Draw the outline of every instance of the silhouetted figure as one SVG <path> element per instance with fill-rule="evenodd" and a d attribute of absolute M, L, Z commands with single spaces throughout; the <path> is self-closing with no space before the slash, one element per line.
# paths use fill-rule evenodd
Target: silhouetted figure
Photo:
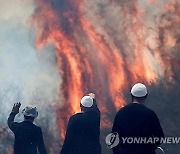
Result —
<path fill-rule="evenodd" d="M 118 113 L 116 115 L 113 125 L 112 132 L 116 132 L 119 134 L 120 142 L 117 146 L 113 148 L 113 153 L 116 154 L 155 154 L 155 152 L 156 148 L 160 145 L 160 141 L 152 142 L 147 143 L 149 144 L 143 144 L 150 138 L 156 137 L 159 139 L 164 136 L 159 120 L 155 112 L 148 108 L 143 105 L 146 99 L 147 95 L 147 91 L 146 86 L 140 83 L 138 83 L 133 86 L 131 91 L 132 99 L 132 103 L 120 109 Z M 134 143 L 136 144 L 131 143 L 131 141 L 127 142 L 123 142 L 122 136 L 123 137 L 132 137 L 134 140 L 134 137 L 140 137 L 146 139 L 144 138 L 148 139 L 144 142 L 143 139 L 141 144 Z"/>
<path fill-rule="evenodd" d="M 19 109 L 21 105 L 20 103 L 15 103 L 13 107 L 12 111 L 9 116 L 8 121 L 8 125 L 10 129 L 11 129 L 15 136 L 14 149 L 14 154 L 37 154 L 37 148 L 39 152 L 39 154 L 47 154 L 44 144 L 41 128 L 33 124 L 34 119 L 38 116 L 38 113 L 36 107 L 35 108 L 31 107 L 26 107 L 22 112 L 24 116 L 24 121 L 20 123 L 14 122 L 15 115 L 19 113 Z"/>
<path fill-rule="evenodd" d="M 101 146 L 99 141 L 100 129 L 100 112 L 96 104 L 95 96 L 96 95 L 91 93 L 89 96 L 84 96 L 81 101 L 80 105 L 81 109 L 82 112 L 74 115 L 70 117 L 66 133 L 66 138 L 65 136 L 64 144 L 60 153 L 61 154 L 100 154 L 101 152 Z"/>

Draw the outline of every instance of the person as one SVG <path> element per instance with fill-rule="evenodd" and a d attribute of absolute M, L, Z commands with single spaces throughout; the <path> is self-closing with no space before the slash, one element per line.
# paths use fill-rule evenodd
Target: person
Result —
<path fill-rule="evenodd" d="M 24 116 L 24 121 L 19 123 L 15 122 L 14 121 L 15 116 L 19 113 L 19 109 L 21 105 L 21 103 L 15 103 L 13 107 L 12 111 L 9 116 L 8 121 L 8 125 L 11 130 L 14 134 L 15 135 L 14 150 L 14 154 L 37 154 L 37 148 L 39 152 L 39 154 L 47 154 L 43 139 L 41 128 L 32 123 L 36 117 L 37 119 L 38 113 L 36 107 L 32 107 L 28 106 L 24 109 L 23 108 L 22 112 Z"/>
<path fill-rule="evenodd" d="M 137 83 L 132 87 L 131 91 L 132 99 L 132 103 L 129 104 L 119 110 L 115 117 L 113 125 L 112 132 L 117 133 L 118 133 L 119 139 L 120 140 L 118 145 L 114 147 L 113 148 L 113 153 L 116 154 L 155 154 L 156 147 L 157 148 L 160 144 L 160 139 L 164 137 L 164 134 L 158 118 L 154 111 L 144 106 L 148 93 L 147 94 L 147 89 L 145 85 L 141 83 Z M 135 141 L 139 138 L 139 143 Z M 134 140 L 127 139 L 130 138 Z"/>
<path fill-rule="evenodd" d="M 95 94 L 91 93 L 82 98 L 80 104 L 81 112 L 71 116 L 68 123 L 66 134 L 63 146 L 61 150 L 60 154 L 100 154 L 101 152 L 101 147 L 99 139 L 100 133 L 100 112 L 97 106 L 95 98 Z"/>

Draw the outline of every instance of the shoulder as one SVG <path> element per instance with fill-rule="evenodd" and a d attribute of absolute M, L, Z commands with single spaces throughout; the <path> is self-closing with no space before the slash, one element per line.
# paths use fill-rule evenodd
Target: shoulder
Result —
<path fill-rule="evenodd" d="M 153 110 L 149 109 L 149 113 L 150 117 L 154 120 L 159 120 L 158 116 L 157 115 Z"/>
<path fill-rule="evenodd" d="M 149 115 L 154 116 L 156 116 L 156 113 L 151 109 L 143 105 L 145 110 L 147 110 L 145 111 L 149 113 Z"/>
<path fill-rule="evenodd" d="M 41 131 L 41 127 L 40 127 L 36 125 L 35 124 L 36 129 Z"/>
<path fill-rule="evenodd" d="M 83 113 L 77 113 L 73 115 L 70 117 L 70 120 L 76 120 L 82 117 L 83 117 Z"/>
<path fill-rule="evenodd" d="M 120 108 L 118 112 L 116 113 L 119 114 L 122 112 L 124 112 L 124 111 L 129 109 L 130 107 L 131 109 L 132 104 L 128 104 L 124 106 L 125 107 Z"/>
<path fill-rule="evenodd" d="M 151 109 L 143 105 L 143 107 L 144 113 L 143 111 L 144 115 L 145 115 L 150 119 L 153 121 L 155 121 L 159 120 L 159 119 L 156 113 L 154 113 L 156 112 Z"/>
<path fill-rule="evenodd" d="M 72 115 L 69 120 L 70 125 L 71 124 L 78 123 L 81 121 L 83 121 L 84 118 L 85 120 L 85 114 L 83 113 L 77 113 L 73 115 Z"/>
<path fill-rule="evenodd" d="M 117 114 L 121 114 L 121 113 L 134 111 L 139 112 L 140 111 L 144 113 L 145 114 L 151 115 L 152 116 L 156 116 L 155 112 L 149 108 L 142 104 L 135 104 L 131 103 L 121 108 L 117 113 Z"/>
<path fill-rule="evenodd" d="M 38 125 L 33 124 L 34 129 L 39 133 L 43 132 L 42 131 L 41 127 L 37 126 Z"/>
<path fill-rule="evenodd" d="M 73 126 L 77 124 L 78 123 L 80 123 L 78 122 L 82 120 L 83 113 L 78 113 L 73 115 L 69 118 L 69 122 L 68 123 L 69 127 L 75 127 Z"/>

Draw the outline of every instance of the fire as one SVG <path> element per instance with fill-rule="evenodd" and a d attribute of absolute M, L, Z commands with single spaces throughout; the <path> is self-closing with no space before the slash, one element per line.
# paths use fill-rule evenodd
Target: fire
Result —
<path fill-rule="evenodd" d="M 167 21 L 162 18 L 167 14 L 163 14 L 160 21 L 164 22 L 162 25 L 154 24 L 154 32 L 157 34 L 150 38 L 151 33 L 147 24 L 146 17 L 147 15 L 145 9 L 141 8 L 139 3 L 137 1 L 120 3 L 106 1 L 106 2 L 102 1 L 102 7 L 104 2 L 108 9 L 112 11 L 107 14 L 103 11 L 93 18 L 88 16 L 91 11 L 88 7 L 92 6 L 91 2 L 70 0 L 64 1 L 59 1 L 47 0 L 42 2 L 41 0 L 35 0 L 37 6 L 37 10 L 32 19 L 33 24 L 35 24 L 38 32 L 37 35 L 37 47 L 42 47 L 48 43 L 53 43 L 56 48 L 56 53 L 58 62 L 59 70 L 62 80 L 60 87 L 64 106 L 61 108 L 56 109 L 57 116 L 61 137 L 64 138 L 67 123 L 70 115 L 79 112 L 79 103 L 82 96 L 89 92 L 94 92 L 97 94 L 97 98 L 102 114 L 102 128 L 106 128 L 111 126 L 110 112 L 115 111 L 125 105 L 124 94 L 133 83 L 144 80 L 148 85 L 152 82 L 156 82 L 159 76 L 171 78 L 173 74 L 171 70 L 171 59 L 166 51 L 164 52 L 166 46 L 164 43 L 165 39 L 168 47 L 172 47 L 176 46 L 176 38 L 168 26 L 172 25 L 173 21 L 179 24 L 179 18 L 175 9 L 180 9 L 174 7 L 176 3 L 166 3 L 165 8 L 172 14 L 173 18 Z M 148 1 L 155 7 L 159 5 L 160 1 L 150 0 Z M 152 40 L 153 47 L 147 42 Z M 110 17 L 118 18 L 119 22 Z M 95 13 L 97 8 L 92 8 Z M 101 2 L 93 2 L 96 4 L 100 4 Z M 113 20 L 112 21 L 108 20 L 108 17 Z M 164 36 L 165 32 L 169 36 Z"/>

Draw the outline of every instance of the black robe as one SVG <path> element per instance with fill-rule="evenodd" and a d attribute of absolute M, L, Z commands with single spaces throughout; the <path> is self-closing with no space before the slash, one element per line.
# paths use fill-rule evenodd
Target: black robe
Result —
<path fill-rule="evenodd" d="M 157 148 L 160 144 L 160 142 L 150 143 L 146 144 L 145 145 L 143 141 L 142 144 L 136 144 L 138 143 L 133 144 L 129 144 L 131 141 L 124 143 L 122 137 L 129 137 L 133 138 L 136 137 L 140 137 L 144 139 L 145 139 L 145 137 L 147 142 L 149 138 L 158 137 L 159 139 L 164 136 L 164 134 L 162 129 L 158 118 L 155 112 L 141 104 L 133 103 L 132 103 L 128 105 L 119 110 L 119 111 L 116 115 L 113 125 L 112 132 L 116 132 L 118 133 L 120 138 L 120 142 L 119 145 L 114 148 L 113 149 L 113 153 L 116 154 L 155 154 L 156 147 Z"/>
<path fill-rule="evenodd" d="M 99 141 L 100 129 L 100 112 L 98 108 L 94 106 L 94 110 L 83 113 L 78 113 L 70 117 L 66 133 L 66 138 L 65 136 L 64 144 L 60 153 L 61 154 L 100 154 L 101 152 L 101 146 Z"/>
<path fill-rule="evenodd" d="M 15 136 L 14 149 L 14 154 L 37 154 L 37 148 L 39 152 L 39 154 L 47 154 L 44 144 L 41 128 L 35 125 L 32 122 L 28 121 L 24 121 L 20 123 L 14 122 L 15 114 L 12 112 L 9 117 L 8 120 L 8 125 L 10 129 L 11 129 Z"/>

